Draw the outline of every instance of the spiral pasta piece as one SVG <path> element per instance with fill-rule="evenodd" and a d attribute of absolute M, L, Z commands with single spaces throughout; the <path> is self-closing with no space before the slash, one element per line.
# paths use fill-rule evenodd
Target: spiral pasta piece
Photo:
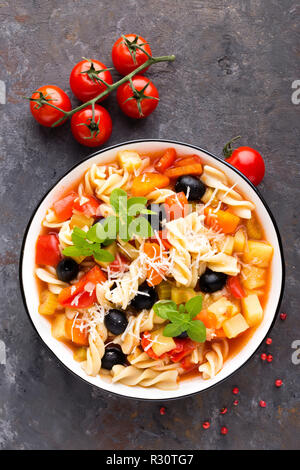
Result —
<path fill-rule="evenodd" d="M 131 184 L 132 176 L 127 170 L 122 169 L 118 169 L 112 165 L 108 167 L 106 166 L 98 166 L 94 163 L 91 168 L 87 171 L 84 178 L 84 182 L 79 185 L 79 191 L 86 194 L 95 194 L 96 196 L 107 204 L 109 204 L 109 197 L 112 191 L 117 188 L 121 188 L 125 190 L 129 189 Z"/>
<path fill-rule="evenodd" d="M 207 380 L 214 377 L 222 368 L 225 360 L 228 355 L 229 345 L 228 347 L 228 342 L 225 338 L 219 342 L 213 342 L 209 351 L 205 353 L 205 362 L 199 366 L 199 372 L 201 372 L 204 380 Z"/>
<path fill-rule="evenodd" d="M 101 360 L 104 355 L 105 351 L 105 346 L 104 342 L 107 338 L 107 330 L 103 324 L 99 324 L 94 331 L 89 334 L 89 347 L 87 351 L 87 359 L 81 364 L 86 373 L 91 376 L 96 376 L 99 372 L 101 368 Z"/>
<path fill-rule="evenodd" d="M 255 204 L 251 202 L 246 200 L 237 192 L 233 188 L 228 185 L 228 180 L 225 174 L 221 171 L 208 165 L 204 165 L 204 170 L 201 176 L 201 180 L 208 186 L 218 190 L 216 196 L 220 201 L 225 203 L 230 206 L 233 213 L 242 218 L 249 219 L 251 218 L 251 213 L 255 208 Z"/>
<path fill-rule="evenodd" d="M 132 299 L 133 299 L 138 291 L 139 285 L 145 281 L 147 275 L 147 271 L 146 267 L 142 262 L 140 257 L 130 263 L 129 271 L 125 273 L 121 278 L 115 279 L 116 284 L 117 284 L 115 288 L 106 293 L 106 299 L 110 302 L 120 307 L 125 310 Z"/>
<path fill-rule="evenodd" d="M 159 204 L 164 203 L 169 196 L 176 194 L 173 190 L 167 189 L 157 189 L 147 194 L 147 199 L 151 201 L 153 203 Z"/>
<path fill-rule="evenodd" d="M 42 223 L 42 224 L 44 227 L 53 228 L 61 228 L 64 222 L 59 222 L 53 209 L 49 208 L 51 209 L 48 209 L 45 217 Z"/>
<path fill-rule="evenodd" d="M 128 355 L 128 357 L 127 358 L 130 364 L 140 369 L 152 368 L 156 366 L 159 367 L 159 366 L 163 366 L 165 365 L 164 361 L 159 359 L 157 360 L 151 359 L 146 352 L 142 351 L 140 348 L 136 348 L 136 349 L 132 354 Z"/>
<path fill-rule="evenodd" d="M 51 266 L 47 266 L 44 268 L 36 268 L 35 272 L 38 278 L 44 282 L 48 284 L 48 290 L 54 294 L 59 294 L 63 288 L 67 287 L 69 285 L 68 284 L 58 279 L 57 276 L 55 268 Z"/>
<path fill-rule="evenodd" d="M 174 390 L 178 388 L 177 378 L 178 378 L 178 370 L 172 370 L 161 372 L 150 369 L 139 369 L 133 366 L 126 367 L 121 365 L 115 365 L 112 369 L 112 383 L 116 383 L 119 382 L 129 386 L 139 385 L 143 387 L 149 387 L 154 386 L 160 389 L 165 390 Z"/>
<path fill-rule="evenodd" d="M 141 333 L 145 331 L 151 331 L 155 324 L 160 324 L 164 322 L 164 320 L 155 315 L 153 308 L 149 311 L 144 309 L 136 316 L 130 316 L 127 327 L 123 334 L 118 336 L 114 338 L 113 342 L 120 345 L 124 354 L 129 354 L 133 352 L 136 347 L 140 344 L 141 337 Z"/>

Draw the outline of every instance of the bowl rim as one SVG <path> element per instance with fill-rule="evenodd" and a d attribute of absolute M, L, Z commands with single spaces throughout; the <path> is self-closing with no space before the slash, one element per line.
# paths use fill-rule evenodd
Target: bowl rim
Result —
<path fill-rule="evenodd" d="M 174 140 L 155 138 L 148 138 L 144 139 L 137 139 L 125 141 L 96 151 L 83 158 L 69 169 L 61 176 L 55 182 L 38 202 L 30 217 L 25 230 L 22 241 L 19 259 L 19 284 L 22 298 L 26 313 L 32 326 L 36 332 L 40 340 L 52 354 L 58 363 L 62 365 L 70 373 L 78 379 L 84 382 L 93 388 L 95 387 L 105 393 L 132 400 L 152 402 L 164 402 L 182 399 L 206 392 L 226 381 L 245 366 L 254 356 L 274 326 L 278 315 L 284 293 L 285 281 L 285 262 L 282 241 L 277 223 L 267 203 L 259 191 L 244 174 L 230 164 L 225 160 L 206 150 L 196 145 Z M 217 382 L 201 390 L 185 394 L 178 397 L 173 397 L 161 399 L 144 398 L 128 396 L 117 392 L 106 390 L 99 385 L 94 385 L 86 379 L 78 375 L 65 364 L 45 342 L 42 338 L 32 319 L 27 305 L 23 282 L 23 256 L 29 230 L 37 211 L 44 200 L 48 195 L 61 181 L 65 177 L 81 164 L 94 157 L 105 152 L 119 147 L 144 142 L 159 142 L 180 145 L 203 152 L 228 167 L 240 176 L 255 192 L 269 215 L 275 231 L 279 247 L 279 252 L 282 269 L 282 276 L 279 296 L 273 319 L 266 334 L 253 353 L 248 357 L 244 363 L 225 377 Z"/>

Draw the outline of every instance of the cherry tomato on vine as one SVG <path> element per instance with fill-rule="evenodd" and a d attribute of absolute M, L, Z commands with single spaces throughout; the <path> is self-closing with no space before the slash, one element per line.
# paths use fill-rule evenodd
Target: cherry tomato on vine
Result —
<path fill-rule="evenodd" d="M 141 75 L 135 75 L 130 81 L 120 85 L 117 91 L 117 100 L 120 107 L 123 112 L 130 117 L 138 119 L 143 118 L 149 115 L 154 111 L 158 104 L 159 98 L 159 94 L 157 89 L 151 80 Z"/>
<path fill-rule="evenodd" d="M 75 139 L 82 144 L 89 147 L 96 147 L 101 145 L 108 140 L 112 131 L 112 120 L 107 110 L 99 105 L 95 104 L 94 113 L 94 119 L 93 116 L 92 106 L 89 106 L 75 113 L 71 119 L 71 130 Z"/>
<path fill-rule="evenodd" d="M 148 55 L 152 56 L 151 48 L 147 42 L 144 38 L 138 35 L 134 34 L 128 34 L 126 35 L 122 35 L 115 43 L 112 49 L 112 60 L 115 67 L 120 74 L 125 76 L 147 61 L 149 57 Z M 148 67 L 147 67 L 140 73 L 144 73 Z"/>
<path fill-rule="evenodd" d="M 226 144 L 223 149 L 223 153 L 226 159 L 226 161 L 243 173 L 256 187 L 263 179 L 265 174 L 265 166 L 264 161 L 260 153 L 256 150 L 250 147 L 245 146 L 232 150 L 232 143 L 239 139 L 240 136 L 234 138 Z"/>
<path fill-rule="evenodd" d="M 38 88 L 32 95 L 30 99 L 30 109 L 33 116 L 38 123 L 46 127 L 50 127 L 63 116 L 62 112 L 48 105 L 47 102 L 67 112 L 71 110 L 72 108 L 70 100 L 66 93 L 60 88 L 56 86 L 52 85 L 48 85 Z M 60 125 L 64 123 L 65 119 L 55 126 L 55 127 Z"/>
<path fill-rule="evenodd" d="M 97 60 L 92 60 L 84 59 L 75 65 L 70 74 L 70 86 L 75 96 L 80 100 L 84 102 L 91 100 L 107 89 L 106 83 L 110 85 L 113 83 L 111 74 L 105 65 L 101 62 Z M 106 98 L 108 95 L 100 99 L 99 102 Z"/>

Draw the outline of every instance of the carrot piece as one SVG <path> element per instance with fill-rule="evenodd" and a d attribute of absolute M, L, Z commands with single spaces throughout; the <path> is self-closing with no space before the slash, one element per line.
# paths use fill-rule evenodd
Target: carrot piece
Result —
<path fill-rule="evenodd" d="M 156 164 L 154 166 L 156 170 L 162 173 L 173 164 L 176 158 L 176 152 L 174 148 L 170 148 L 166 150 L 166 151 Z"/>
<path fill-rule="evenodd" d="M 220 329 L 216 329 L 215 332 L 214 332 L 217 338 L 226 338 L 225 332 L 224 332 L 223 328 L 218 328 Z"/>
<path fill-rule="evenodd" d="M 169 178 L 165 175 L 160 174 L 156 173 L 146 172 L 134 178 L 133 181 L 131 191 L 133 196 L 145 196 L 157 188 L 163 188 L 169 185 Z"/>
<path fill-rule="evenodd" d="M 165 256 L 166 258 L 166 253 L 162 251 L 158 243 L 145 242 L 143 249 L 144 253 L 151 259 L 152 259 L 154 264 L 156 262 L 160 262 Z M 167 270 L 158 264 L 157 268 L 150 266 L 147 270 L 147 282 L 149 286 L 154 286 L 159 284 L 163 279 L 162 274 Z"/>
<path fill-rule="evenodd" d="M 76 319 L 69 319 L 67 318 L 65 322 L 65 328 L 66 336 L 74 343 L 78 345 L 84 346 L 88 346 L 89 345 L 88 338 L 88 333 L 86 328 L 85 328 L 81 330 L 80 328 L 82 324 L 83 320 L 78 318 Z"/>
<path fill-rule="evenodd" d="M 171 179 L 174 178 L 178 178 L 179 176 L 188 175 L 201 175 L 203 170 L 202 169 L 202 164 L 198 163 L 190 165 L 181 166 L 167 169 L 164 174 Z"/>
<path fill-rule="evenodd" d="M 201 160 L 199 156 L 197 155 L 193 155 L 191 156 L 182 158 L 176 161 L 175 162 L 174 166 L 177 167 L 185 166 L 188 165 L 201 164 Z"/>
<path fill-rule="evenodd" d="M 200 313 L 196 315 L 195 319 L 200 320 L 202 321 L 207 328 L 216 328 L 217 324 L 217 319 L 214 313 L 210 312 L 209 312 L 205 309 L 200 312 Z"/>
<path fill-rule="evenodd" d="M 220 210 L 214 213 L 212 208 L 205 208 L 204 213 L 206 217 L 205 221 L 207 225 L 216 230 L 221 230 L 223 233 L 228 234 L 235 232 L 240 222 L 240 217 L 227 211 Z"/>
<path fill-rule="evenodd" d="M 169 221 L 182 217 L 188 213 L 188 201 L 184 192 L 181 192 L 174 194 L 166 198 L 165 203 L 165 209 L 167 213 L 168 219 Z"/>
<path fill-rule="evenodd" d="M 161 241 L 161 242 L 166 250 L 168 251 L 172 246 L 169 242 L 167 238 L 167 231 L 168 230 L 164 229 L 157 232 L 157 235 Z M 150 238 L 149 237 L 148 241 L 154 243 L 158 243 L 158 241 L 156 237 L 154 236 Z"/>

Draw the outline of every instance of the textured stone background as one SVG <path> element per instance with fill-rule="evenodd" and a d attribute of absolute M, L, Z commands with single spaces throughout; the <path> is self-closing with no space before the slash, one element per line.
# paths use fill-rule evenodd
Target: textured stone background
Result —
<path fill-rule="evenodd" d="M 6 345 L 7 365 L 0 365 L 0 448 L 11 449 L 232 449 L 277 449 L 300 448 L 299 366 L 291 364 L 292 341 L 300 339 L 299 316 L 300 239 L 298 202 L 300 197 L 299 158 L 299 107 L 291 103 L 292 81 L 300 79 L 299 60 L 299 3 L 295 0 L 148 0 L 112 0 L 108 1 L 58 0 L 0 0 L 0 79 L 7 84 L 7 103 L 0 105 L 1 217 L 1 261 L 0 338 Z M 46 349 L 31 326 L 25 313 L 18 285 L 18 256 L 26 225 L 36 204 L 56 179 L 91 151 L 73 141 L 68 124 L 56 130 L 41 127 L 30 117 L 28 105 L 21 97 L 42 84 L 56 84 L 69 92 L 68 77 L 73 65 L 83 56 L 98 58 L 109 66 L 112 43 L 125 32 L 139 32 L 148 39 L 155 55 L 175 53 L 177 58 L 173 65 L 158 64 L 148 73 L 159 88 L 161 101 L 155 113 L 143 122 L 133 122 L 121 114 L 112 95 L 105 103 L 113 118 L 114 130 L 108 145 L 136 138 L 171 138 L 197 144 L 220 155 L 223 143 L 240 133 L 244 143 L 259 148 L 265 159 L 268 171 L 260 189 L 276 217 L 283 237 L 287 266 L 286 290 L 282 307 L 289 315 L 285 323 L 278 320 L 272 332 L 273 346 L 263 346 L 253 359 L 231 379 L 210 391 L 194 397 L 168 403 L 166 416 L 159 415 L 160 403 L 143 403 L 114 397 L 86 385 L 68 373 Z M 262 364 L 259 353 L 269 350 L 274 356 L 273 364 Z M 240 387 L 239 406 L 233 407 L 232 386 Z M 211 429 L 205 432 L 200 425 L 207 419 L 211 420 Z M 226 437 L 220 435 L 220 426 L 225 424 L 230 428 Z M 285 381 L 280 391 L 274 387 L 276 377 Z M 228 405 L 229 413 L 221 417 L 218 409 Z M 264 410 L 257 404 L 261 398 L 268 403 Z"/>

